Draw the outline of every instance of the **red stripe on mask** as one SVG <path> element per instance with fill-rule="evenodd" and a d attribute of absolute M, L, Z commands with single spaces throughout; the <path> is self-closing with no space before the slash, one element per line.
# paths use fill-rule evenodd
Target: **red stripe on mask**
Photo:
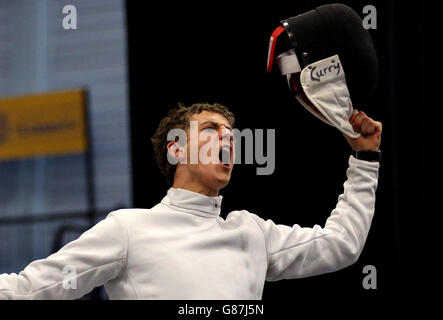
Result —
<path fill-rule="evenodd" d="M 282 26 L 280 26 L 275 29 L 271 35 L 269 45 L 268 52 L 267 71 L 267 72 L 271 72 L 274 60 L 275 50 L 276 45 L 278 36 L 286 29 Z"/>

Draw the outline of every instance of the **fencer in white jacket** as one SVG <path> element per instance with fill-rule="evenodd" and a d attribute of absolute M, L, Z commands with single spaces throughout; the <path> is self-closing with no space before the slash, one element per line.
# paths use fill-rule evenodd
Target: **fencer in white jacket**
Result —
<path fill-rule="evenodd" d="M 104 285 L 110 299 L 261 299 L 265 281 L 306 277 L 339 270 L 354 263 L 358 258 L 364 246 L 374 212 L 379 163 L 361 160 L 350 156 L 344 191 L 338 198 L 338 203 L 323 227 L 316 225 L 312 228 L 280 225 L 244 210 L 230 212 L 224 220 L 220 215 L 222 196 L 217 192 L 229 182 L 232 165 L 215 164 L 177 165 L 173 185 L 160 203 L 150 209 L 123 209 L 112 212 L 103 220 L 55 253 L 45 259 L 33 261 L 19 274 L 0 274 L 0 299 L 76 299 L 88 293 L 95 287 Z M 355 111 L 350 120 L 355 130 L 361 133 L 362 137 L 355 139 L 346 137 L 354 150 L 378 150 L 381 138 L 381 123 L 374 121 L 361 112 Z M 198 121 L 199 129 L 205 130 L 207 124 L 222 136 L 231 128 L 228 119 L 218 112 L 203 111 L 189 115 L 191 119 Z M 180 156 L 180 152 L 186 153 L 187 149 L 173 148 L 176 144 L 171 142 L 167 144 L 169 154 Z"/>

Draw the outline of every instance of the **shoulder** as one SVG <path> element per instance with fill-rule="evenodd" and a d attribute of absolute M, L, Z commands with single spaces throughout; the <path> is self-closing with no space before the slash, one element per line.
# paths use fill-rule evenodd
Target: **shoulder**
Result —
<path fill-rule="evenodd" d="M 144 209 L 132 208 L 130 209 L 120 209 L 110 212 L 106 217 L 106 219 L 115 219 L 122 222 L 124 221 L 128 221 L 136 219 L 136 220 L 145 216 L 152 210 L 148 209 Z"/>
<path fill-rule="evenodd" d="M 152 210 L 150 209 L 132 208 L 128 208 L 130 209 L 120 209 L 110 212 L 109 215 L 115 215 L 120 217 L 122 216 L 137 215 L 142 214 L 146 214 L 150 212 Z"/>
<path fill-rule="evenodd" d="M 226 220 L 240 221 L 244 221 L 251 222 L 255 224 L 260 220 L 262 220 L 258 215 L 250 212 L 246 210 L 236 210 L 231 212 L 227 215 Z"/>
<path fill-rule="evenodd" d="M 254 213 L 252 213 L 246 210 L 242 210 L 238 211 L 233 211 L 229 213 L 226 219 L 226 220 L 231 219 L 236 222 L 245 224 L 246 223 L 250 225 L 252 227 L 256 229 L 260 230 L 260 232 L 264 234 L 266 229 L 269 224 L 274 224 L 272 220 L 268 219 L 265 219 Z"/>

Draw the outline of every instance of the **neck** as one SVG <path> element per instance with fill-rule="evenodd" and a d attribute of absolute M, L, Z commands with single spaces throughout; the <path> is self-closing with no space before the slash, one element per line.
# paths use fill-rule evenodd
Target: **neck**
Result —
<path fill-rule="evenodd" d="M 182 189 L 202 194 L 206 196 L 213 197 L 217 197 L 219 194 L 219 189 L 212 188 L 204 184 L 199 181 L 194 177 L 187 174 L 183 172 L 178 172 L 178 169 L 174 177 L 174 181 L 172 187 L 178 189 Z"/>
<path fill-rule="evenodd" d="M 202 194 L 206 196 L 212 197 L 216 197 L 219 195 L 218 190 L 212 189 L 202 185 L 196 184 L 191 182 L 183 183 L 185 182 L 175 181 L 174 179 L 174 183 L 172 187 L 178 189 L 182 189 Z"/>

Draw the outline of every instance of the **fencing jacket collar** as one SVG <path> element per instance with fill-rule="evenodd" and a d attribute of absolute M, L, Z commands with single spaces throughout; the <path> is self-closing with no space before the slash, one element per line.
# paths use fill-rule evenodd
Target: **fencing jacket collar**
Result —
<path fill-rule="evenodd" d="M 170 188 L 161 203 L 169 207 L 178 211 L 184 212 L 206 217 L 217 217 L 220 215 L 222 199 L 223 197 L 220 195 L 216 197 L 211 197 L 198 193 L 187 190 L 175 188 Z"/>

